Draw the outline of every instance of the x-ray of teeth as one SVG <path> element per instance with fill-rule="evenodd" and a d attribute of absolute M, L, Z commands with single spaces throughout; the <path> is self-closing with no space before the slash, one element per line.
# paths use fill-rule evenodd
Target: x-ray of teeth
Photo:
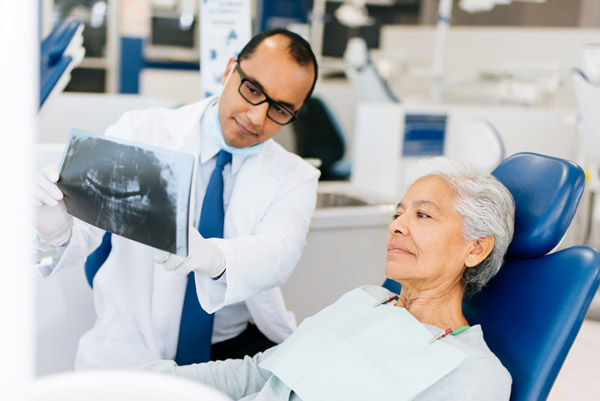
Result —
<path fill-rule="evenodd" d="M 190 191 L 194 156 L 184 153 L 125 141 L 80 130 L 73 129 L 62 160 L 58 185 L 64 195 L 64 204 L 70 214 L 88 223 L 113 233 L 150 246 L 183 256 L 187 256 L 187 238 Z"/>

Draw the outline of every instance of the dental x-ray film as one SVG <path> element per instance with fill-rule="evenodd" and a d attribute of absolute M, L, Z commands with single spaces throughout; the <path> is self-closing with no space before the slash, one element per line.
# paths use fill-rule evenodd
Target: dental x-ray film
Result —
<path fill-rule="evenodd" d="M 181 256 L 188 256 L 188 221 L 191 183 L 194 158 L 189 154 L 95 134 L 73 128 L 62 159 L 58 186 L 64 195 L 64 203 L 68 213 L 90 224 L 120 236 Z"/>

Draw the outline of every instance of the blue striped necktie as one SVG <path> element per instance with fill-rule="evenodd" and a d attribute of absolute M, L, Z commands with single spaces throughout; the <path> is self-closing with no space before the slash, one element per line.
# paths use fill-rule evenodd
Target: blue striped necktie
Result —
<path fill-rule="evenodd" d="M 214 318 L 212 314 L 208 314 L 201 306 L 197 298 L 194 273 L 192 271 L 188 276 L 187 285 L 182 312 L 178 343 L 175 359 L 178 365 L 184 365 L 209 361 Z M 223 179 L 223 170 L 225 165 L 231 161 L 232 155 L 222 149 L 218 154 L 216 166 L 211 175 L 204 199 L 200 218 L 199 231 L 204 238 L 222 238 L 224 222 Z"/>

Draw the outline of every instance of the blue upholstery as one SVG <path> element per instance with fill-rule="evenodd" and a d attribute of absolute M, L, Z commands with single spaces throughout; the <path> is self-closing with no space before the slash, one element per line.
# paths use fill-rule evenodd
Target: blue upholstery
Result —
<path fill-rule="evenodd" d="M 502 162 L 492 173 L 497 178 L 509 189 L 519 207 L 516 210 L 514 239 L 507 252 L 507 258 L 531 258 L 544 255 L 553 249 L 559 242 L 567 230 L 576 211 L 579 201 L 584 189 L 585 177 L 582 169 L 573 163 L 565 160 L 528 153 L 520 153 L 511 156 Z"/>
<path fill-rule="evenodd" d="M 512 192 L 516 205 L 515 234 L 502 268 L 481 292 L 463 302 L 464 313 L 470 324 L 481 324 L 488 345 L 511 373 L 513 381 L 511 401 L 545 400 L 577 334 L 600 282 L 600 254 L 596 249 L 585 246 L 575 246 L 547 255 L 560 241 L 572 220 L 584 187 L 584 173 L 578 166 L 569 161 L 531 153 L 519 153 L 504 160 L 493 173 Z M 388 279 L 384 284 L 386 288 L 398 292 L 401 285 Z"/>
<path fill-rule="evenodd" d="M 470 324 L 481 324 L 489 347 L 501 360 L 513 377 L 511 401 L 540 400 L 546 399 L 571 346 L 579 330 L 594 295 L 598 289 L 600 257 L 598 251 L 590 247 L 577 246 L 535 259 L 507 259 L 499 274 L 491 280 L 488 286 L 463 304 L 464 312 Z"/>
<path fill-rule="evenodd" d="M 40 107 L 42 106 L 63 75 L 67 72 L 70 65 L 73 61 L 73 57 L 65 52 L 65 51 L 82 25 L 82 22 L 76 18 L 68 18 L 59 22 L 49 35 L 41 42 L 40 73 Z"/>

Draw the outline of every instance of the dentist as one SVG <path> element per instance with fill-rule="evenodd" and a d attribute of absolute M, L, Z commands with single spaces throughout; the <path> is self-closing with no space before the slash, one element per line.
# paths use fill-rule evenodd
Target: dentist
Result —
<path fill-rule="evenodd" d="M 237 59 L 229 59 L 222 81 L 224 86 L 222 94 L 176 109 L 154 109 L 126 113 L 106 131 L 106 135 L 190 153 L 196 157 L 190 208 L 189 256 L 183 258 L 113 235 L 111 254 L 94 278 L 93 292 L 97 319 L 92 329 L 80 338 L 75 369 L 127 367 L 162 359 L 172 359 L 182 364 L 206 361 L 208 353 L 198 356 L 182 347 L 181 333 L 191 327 L 182 318 L 191 299 L 201 307 L 199 314 L 210 315 L 210 359 L 238 358 L 254 354 L 282 341 L 290 335 L 296 324 L 293 314 L 286 309 L 279 286 L 287 280 L 299 260 L 315 205 L 319 172 L 297 156 L 288 152 L 271 139 L 286 125 L 293 122 L 299 109 L 311 95 L 317 78 L 317 63 L 309 44 L 296 34 L 283 30 L 272 30 L 256 35 L 241 51 Z M 100 244 L 104 231 L 65 214 L 60 201 L 62 194 L 54 183 L 59 179 L 57 170 L 45 168 L 37 178 L 38 240 L 59 247 L 60 256 L 54 265 L 40 269 L 39 276 L 48 277 L 68 268 L 81 268 L 86 258 Z M 223 217 L 215 234 L 202 235 L 203 209 L 211 176 L 216 167 L 222 170 Z M 192 340 L 201 335 L 191 331 Z"/>

